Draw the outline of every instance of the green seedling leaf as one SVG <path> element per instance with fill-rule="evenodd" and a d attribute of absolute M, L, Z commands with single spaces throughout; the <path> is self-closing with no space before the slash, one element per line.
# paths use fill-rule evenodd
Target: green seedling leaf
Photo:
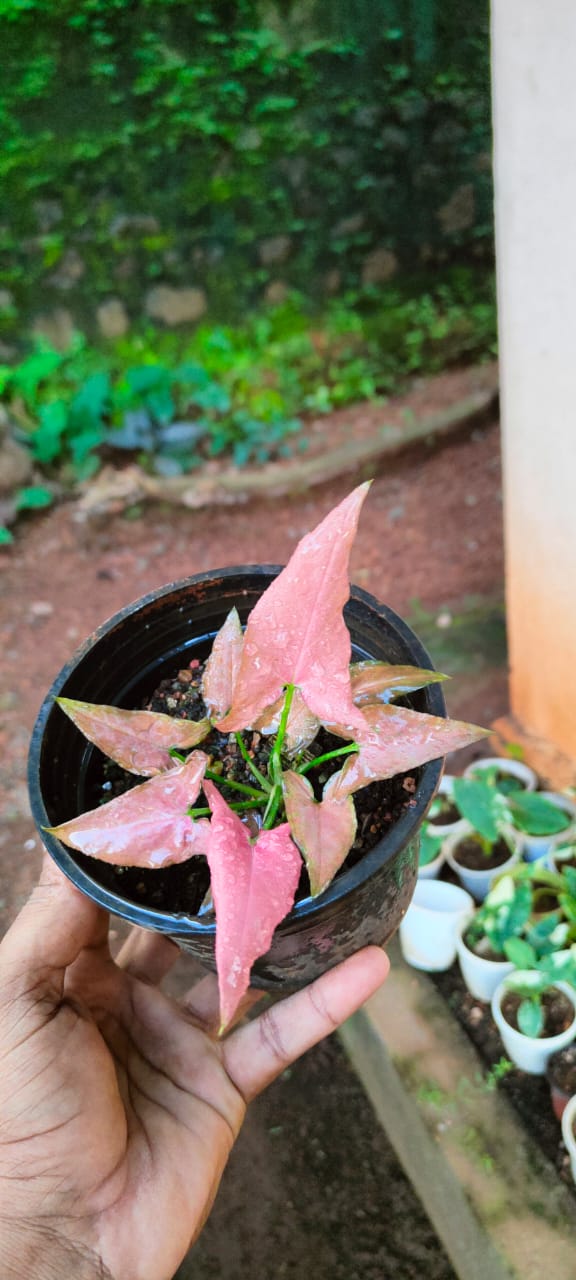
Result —
<path fill-rule="evenodd" d="M 218 726 L 222 731 L 240 730 L 253 723 L 281 694 L 283 688 L 291 684 L 299 687 L 309 710 L 324 722 L 339 722 L 354 729 L 363 727 L 364 718 L 352 701 L 349 668 L 352 642 L 343 617 L 343 608 L 349 596 L 348 562 L 361 508 L 369 488 L 367 483 L 353 491 L 310 533 L 301 540 L 286 567 L 264 593 L 250 614 L 245 634 L 243 655 L 232 709 Z"/>
<path fill-rule="evenodd" d="M 419 866 L 425 866 L 433 862 L 439 853 L 443 842 L 444 837 L 435 835 L 429 824 L 425 824 L 422 830 L 420 839 L 419 862 Z"/>
<path fill-rule="evenodd" d="M 15 496 L 15 506 L 17 511 L 45 509 L 51 505 L 54 500 L 54 495 L 50 490 L 43 486 L 32 486 L 18 490 Z"/>
<path fill-rule="evenodd" d="M 292 835 L 303 854 L 309 875 L 312 896 L 316 896 L 327 887 L 346 858 L 355 838 L 357 825 L 356 814 L 352 797 L 347 795 L 342 801 L 328 796 L 318 803 L 315 799 L 312 786 L 306 778 L 292 771 L 283 773 L 282 784 L 286 813 Z"/>
<path fill-rule="evenodd" d="M 197 854 L 206 854 L 209 841 L 210 824 L 205 818 L 194 822 L 187 812 L 198 796 L 208 758 L 201 752 L 193 752 L 184 765 L 152 778 L 100 807 L 56 827 L 45 829 L 67 845 L 97 859 L 117 865 L 146 867 L 156 869 L 185 861 Z"/>
<path fill-rule="evenodd" d="M 514 825 L 523 832 L 533 836 L 542 836 L 555 834 L 567 829 L 571 825 L 572 819 L 567 812 L 536 793 L 520 792 L 508 797 L 508 802 Z"/>
<path fill-rule="evenodd" d="M 220 720 L 226 713 L 232 704 L 234 692 L 239 672 L 244 642 L 242 628 L 237 610 L 233 607 L 214 640 L 212 650 L 205 666 L 202 683 L 202 694 L 211 720 Z"/>
<path fill-rule="evenodd" d="M 518 969 L 529 969 L 536 965 L 537 959 L 537 954 L 533 946 L 520 937 L 512 937 L 507 940 L 504 948 L 506 956 Z"/>
<path fill-rule="evenodd" d="M 354 735 L 360 749 L 357 754 L 349 756 L 341 771 L 327 782 L 326 793 L 339 798 L 352 793 L 374 781 L 389 778 L 456 750 L 485 736 L 485 730 L 463 722 L 428 715 L 392 705 L 379 705 L 364 707 L 365 725 Z M 332 730 L 342 736 L 346 736 L 342 726 L 331 726 Z"/>
<path fill-rule="evenodd" d="M 30 447 L 36 460 L 41 463 L 49 464 L 55 460 L 62 451 L 62 439 L 67 425 L 68 411 L 66 403 L 62 400 L 56 400 L 39 407 L 38 411 L 39 423 L 30 438 Z"/>
<path fill-rule="evenodd" d="M 454 780 L 454 798 L 459 811 L 488 844 L 493 844 L 499 839 L 502 829 L 510 817 L 508 802 L 500 792 L 493 786 L 479 778 L 470 779 L 460 778 Z"/>
<path fill-rule="evenodd" d="M 9 529 L 4 526 L 0 526 L 0 546 L 8 546 L 13 544 L 14 540 L 13 536 Z"/>
<path fill-rule="evenodd" d="M 434 683 L 445 681 L 450 678 L 434 671 L 420 669 L 409 666 L 395 666 L 378 662 L 362 661 L 351 666 L 350 671 L 353 697 L 357 707 L 378 700 L 386 703 Z"/>
<path fill-rule="evenodd" d="M 544 1015 L 542 1007 L 538 1000 L 527 999 L 521 1002 L 518 1008 L 517 1015 L 517 1022 L 519 1030 L 528 1037 L 533 1038 L 538 1038 L 541 1034 L 544 1028 Z"/>
<path fill-rule="evenodd" d="M 230 1023 L 248 987 L 251 967 L 255 960 L 269 949 L 275 928 L 292 908 L 302 866 L 301 857 L 291 837 L 288 823 L 271 830 L 261 831 L 253 844 L 248 830 L 236 813 L 231 810 L 212 782 L 204 781 L 204 791 L 212 812 L 207 852 L 217 924 L 216 941 L 216 957 L 220 998 L 221 1032 Z"/>
<path fill-rule="evenodd" d="M 183 750 L 194 747 L 208 735 L 212 727 L 208 718 L 195 722 L 145 710 L 128 710 L 116 707 L 88 703 L 60 697 L 55 701 L 86 737 L 104 753 L 126 770 L 137 775 L 149 777 L 173 768 L 173 761 L 169 753 L 171 748 Z"/>

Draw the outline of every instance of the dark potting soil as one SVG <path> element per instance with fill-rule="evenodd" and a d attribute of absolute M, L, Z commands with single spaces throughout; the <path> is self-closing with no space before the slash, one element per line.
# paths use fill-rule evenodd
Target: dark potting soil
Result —
<path fill-rule="evenodd" d="M 548 1080 L 553 1083 L 566 1094 L 570 1096 L 576 1093 L 576 1043 L 554 1053 L 549 1061 L 547 1075 Z"/>
<path fill-rule="evenodd" d="M 153 909 L 194 915 L 198 913 L 209 886 L 209 872 L 204 858 L 195 857 L 186 862 L 158 870 L 118 867 L 76 854 L 76 858 L 95 880 L 130 900 Z M 414 796 L 421 770 L 416 769 L 386 781 L 373 783 L 359 791 L 354 797 L 357 816 L 357 837 L 338 875 L 353 867 L 383 838 L 407 808 L 415 806 Z M 163 681 L 144 704 L 145 708 L 181 719 L 200 720 L 207 714 L 201 691 L 203 664 L 194 659 L 190 667 L 181 669 Z M 214 729 L 197 747 L 212 757 L 212 769 L 221 767 L 221 776 L 247 785 L 257 785 L 232 735 L 223 734 Z M 102 778 L 90 802 L 94 806 L 106 802 L 145 780 L 127 772 L 112 762 L 104 760 Z M 254 764 L 265 774 L 273 739 L 255 732 L 244 734 L 244 740 Z M 342 747 L 344 742 L 322 728 L 308 750 L 311 758 Z M 330 776 L 342 766 L 342 759 L 338 759 L 307 774 L 317 799 L 321 798 L 322 788 Z M 308 896 L 310 889 L 304 862 L 296 900 Z M 199 807 L 205 803 L 202 793 L 196 803 Z"/>
<path fill-rule="evenodd" d="M 455 823 L 462 817 L 455 805 L 450 802 L 445 802 L 441 796 L 435 803 L 440 805 L 439 810 L 432 815 L 428 815 L 427 820 L 429 825 L 434 826 L 443 826 Z"/>
<path fill-rule="evenodd" d="M 468 949 L 475 955 L 483 959 L 498 962 L 506 961 L 506 956 L 502 953 L 496 952 L 490 945 L 484 934 L 476 943 L 465 932 L 462 939 L 467 949 Z"/>
<path fill-rule="evenodd" d="M 544 1014 L 544 1025 L 539 1038 L 549 1038 L 563 1033 L 574 1020 L 574 1008 L 570 1000 L 561 991 L 550 991 L 544 993 L 542 997 L 542 1006 Z M 502 1014 L 511 1027 L 516 1030 L 520 1030 L 517 1019 L 518 1011 L 523 998 L 516 993 L 510 992 L 502 999 L 501 1006 Z"/>
<path fill-rule="evenodd" d="M 458 965 L 454 964 L 448 971 L 429 975 L 432 980 L 472 1042 L 486 1065 L 488 1072 L 494 1072 L 491 1079 L 508 1098 L 517 1111 L 527 1131 L 557 1170 L 576 1197 L 576 1192 L 571 1175 L 569 1158 L 562 1142 L 560 1125 L 553 1112 L 549 1085 L 545 1077 L 530 1075 L 512 1066 L 504 1075 L 494 1071 L 506 1058 L 499 1032 L 492 1018 L 489 1004 L 480 1001 L 469 993 L 462 979 Z"/>
<path fill-rule="evenodd" d="M 504 840 L 498 840 L 492 847 L 489 855 L 485 854 L 479 841 L 472 836 L 463 840 L 458 843 L 456 861 L 469 870 L 489 870 L 501 865 L 511 857 L 511 851 Z"/>

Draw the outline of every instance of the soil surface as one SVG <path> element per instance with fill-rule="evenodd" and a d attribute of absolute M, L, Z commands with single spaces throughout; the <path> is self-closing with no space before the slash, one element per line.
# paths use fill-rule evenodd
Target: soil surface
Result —
<path fill-rule="evenodd" d="M 180 1280 L 272 1280 L 314 1272 L 316 1280 L 454 1280 L 453 1273 L 355 1078 L 334 1042 L 313 1051 L 251 1110 L 210 1223 L 180 1275 Z M 36 877 L 41 850 L 29 813 L 25 775 L 29 735 L 44 694 L 63 663 L 97 625 L 128 602 L 170 580 L 232 564 L 286 561 L 297 540 L 351 489 L 360 474 L 284 501 L 198 511 L 149 507 L 142 518 L 110 517 L 102 525 L 78 522 L 75 506 L 65 506 L 21 525 L 15 547 L 0 554 L 0 804 L 4 820 L 0 836 L 0 924 L 5 927 L 27 895 Z M 414 621 L 441 669 L 457 673 L 448 694 L 451 715 L 487 724 L 507 710 L 507 674 L 500 639 L 503 591 L 499 435 L 496 424 L 465 432 L 436 450 L 430 445 L 386 463 L 376 474 L 353 553 L 351 579 Z M 435 412 L 434 394 L 421 385 L 417 394 Z"/>
<path fill-rule="evenodd" d="M 484 871 L 493 869 L 505 863 L 511 856 L 511 851 L 504 840 L 498 840 L 492 847 L 489 854 L 485 853 L 479 840 L 473 837 L 461 839 L 458 844 L 455 859 L 461 866 L 467 869 Z"/>
<path fill-rule="evenodd" d="M 542 1005 L 544 1016 L 544 1027 L 540 1034 L 542 1038 L 547 1038 L 562 1034 L 571 1024 L 574 1020 L 574 1008 L 570 1000 L 562 993 L 546 992 L 542 998 Z M 521 997 L 514 993 L 510 993 L 502 999 L 501 1006 L 502 1014 L 512 1028 L 519 1031 L 518 1020 L 518 1011 L 522 1002 Z"/>

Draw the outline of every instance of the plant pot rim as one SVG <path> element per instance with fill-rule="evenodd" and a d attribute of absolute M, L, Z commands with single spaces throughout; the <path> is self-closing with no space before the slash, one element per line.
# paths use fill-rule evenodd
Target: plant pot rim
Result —
<path fill-rule="evenodd" d="M 212 570 L 168 583 L 130 603 L 101 624 L 78 648 L 56 677 L 41 706 L 32 734 L 28 765 L 28 782 L 32 813 L 42 839 L 55 862 L 73 883 L 102 907 L 140 926 L 181 937 L 215 936 L 215 917 L 152 909 L 132 901 L 98 883 L 76 861 L 71 850 L 43 828 L 50 823 L 40 784 L 41 748 L 47 721 L 54 708 L 54 698 L 60 695 L 79 664 L 94 650 L 98 643 L 126 619 L 149 606 L 157 605 L 176 592 L 221 583 L 223 600 L 226 596 L 226 586 L 240 576 L 275 578 L 284 566 L 272 564 L 241 564 Z M 442 757 L 421 766 L 421 777 L 414 799 L 414 807 L 407 809 L 390 830 L 354 867 L 338 876 L 321 895 L 301 899 L 276 929 L 304 927 L 311 916 L 323 913 L 327 919 L 351 890 L 370 879 L 372 874 L 394 858 L 416 835 L 441 779 L 443 762 Z M 423 644 L 399 615 L 361 588 L 350 585 L 350 601 L 365 605 L 372 611 L 389 622 L 401 640 L 408 644 L 413 652 L 415 665 L 432 669 L 432 662 Z M 445 715 L 444 697 L 439 683 L 426 688 L 432 714 Z M 206 639 L 213 634 L 208 631 L 194 640 Z M 173 654 L 176 663 L 180 649 Z"/>
<path fill-rule="evenodd" d="M 576 1094 L 573 1094 L 569 1099 L 563 1113 L 561 1122 L 562 1136 L 564 1143 L 568 1150 L 571 1156 L 576 1155 L 576 1138 L 573 1127 L 576 1116 Z"/>
<path fill-rule="evenodd" d="M 462 873 L 474 879 L 480 879 L 490 875 L 496 878 L 506 870 L 509 866 L 513 865 L 520 859 L 522 850 L 522 843 L 516 830 L 511 832 L 516 848 L 510 852 L 509 856 L 506 860 L 494 867 L 478 868 L 468 868 L 459 862 L 453 851 L 461 841 L 478 834 L 472 824 L 467 824 L 467 830 L 456 832 L 446 838 L 445 849 L 446 860 L 456 873 Z"/>
<path fill-rule="evenodd" d="M 501 1001 L 504 994 L 510 989 L 506 984 L 505 977 L 495 990 L 491 1003 L 492 1015 L 499 1029 L 503 1024 L 513 1037 L 517 1037 L 521 1043 L 534 1043 L 548 1047 L 561 1048 L 571 1043 L 576 1036 L 576 992 L 568 983 L 561 981 L 554 982 L 549 984 L 549 989 L 555 988 L 567 996 L 573 1008 L 573 1017 L 568 1027 L 561 1032 L 554 1036 L 542 1037 L 530 1037 L 511 1025 L 505 1018 L 501 1008 Z"/>
<path fill-rule="evenodd" d="M 463 776 L 468 778 L 478 769 L 495 768 L 525 781 L 526 790 L 535 790 L 537 786 L 537 775 L 531 767 L 518 760 L 502 756 L 485 756 L 473 761 L 465 768 Z"/>

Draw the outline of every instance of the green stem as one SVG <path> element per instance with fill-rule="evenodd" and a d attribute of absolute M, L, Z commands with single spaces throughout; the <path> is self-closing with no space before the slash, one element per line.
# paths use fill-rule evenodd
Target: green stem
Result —
<path fill-rule="evenodd" d="M 262 807 L 262 800 L 236 803 L 229 805 L 229 808 L 238 813 L 250 810 L 257 809 Z M 212 811 L 209 807 L 200 807 L 196 808 L 192 807 L 187 811 L 188 815 L 194 819 L 198 817 L 210 816 Z"/>
<path fill-rule="evenodd" d="M 353 743 L 345 747 L 321 755 L 308 762 L 296 770 L 299 774 L 303 775 L 313 768 L 323 763 L 344 755 L 350 754 L 354 752 L 358 752 L 359 748 L 358 744 Z"/>
<path fill-rule="evenodd" d="M 205 771 L 205 777 L 209 779 L 227 786 L 261 801 L 266 799 L 268 793 L 237 782 L 226 777 L 213 770 L 207 768 Z"/>
<path fill-rule="evenodd" d="M 285 699 L 278 730 L 268 764 L 268 771 L 274 785 L 277 786 L 281 781 L 281 753 L 284 742 L 289 715 L 296 687 L 292 684 L 287 684 Z"/>
<path fill-rule="evenodd" d="M 234 736 L 243 758 L 248 768 L 253 775 L 259 782 L 264 791 L 269 794 L 271 789 L 269 781 L 265 777 L 254 764 L 253 761 L 243 740 L 240 732 L 236 732 Z"/>

